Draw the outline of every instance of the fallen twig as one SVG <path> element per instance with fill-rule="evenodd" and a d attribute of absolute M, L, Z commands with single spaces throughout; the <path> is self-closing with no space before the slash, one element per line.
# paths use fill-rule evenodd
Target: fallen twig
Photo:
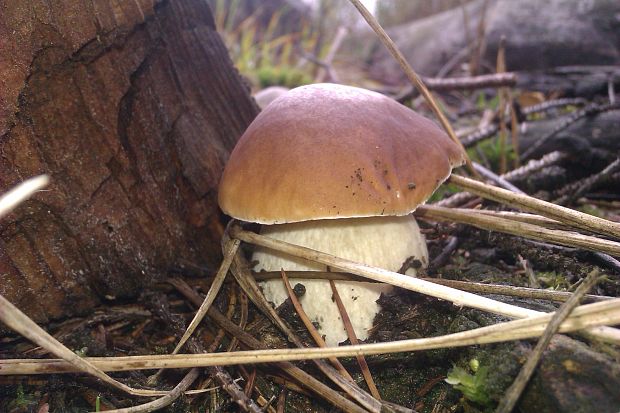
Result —
<path fill-rule="evenodd" d="M 290 284 L 287 276 L 284 270 L 281 270 L 281 276 L 291 301 L 298 315 L 308 331 L 316 343 L 318 347 L 326 347 L 326 343 L 320 335 L 303 309 Z M 332 364 L 345 378 L 354 383 L 355 382 L 348 372 L 338 359 L 334 358 L 330 358 L 329 360 Z"/>
<path fill-rule="evenodd" d="M 344 27 L 339 27 L 334 38 L 330 47 L 322 63 L 323 63 L 318 71 L 316 76 L 314 80 L 315 83 L 320 83 L 324 81 L 326 77 L 333 82 L 338 82 L 338 80 L 334 73 L 332 66 L 332 62 L 336 54 L 347 34 L 348 30 Z"/>
<path fill-rule="evenodd" d="M 447 262 L 452 254 L 457 248 L 459 243 L 458 237 L 454 236 L 450 236 L 446 245 L 439 255 L 438 255 L 429 263 L 428 270 L 430 274 L 436 272 L 436 270 Z"/>
<path fill-rule="evenodd" d="M 501 175 L 502 178 L 511 182 L 521 180 L 535 172 L 547 167 L 561 162 L 569 156 L 563 152 L 555 151 L 544 155 L 542 158 L 530 160 L 527 164 Z"/>
<path fill-rule="evenodd" d="M 546 167 L 553 165 L 565 159 L 567 155 L 560 152 L 556 151 L 548 154 L 537 160 L 530 160 L 527 164 L 499 176 L 504 180 L 510 182 L 518 181 L 531 174 Z M 476 198 L 476 196 L 467 192 L 459 192 L 434 204 L 435 205 L 445 207 L 453 207 L 462 205 Z"/>
<path fill-rule="evenodd" d="M 519 220 L 504 218 L 510 216 L 509 214 L 493 213 L 489 211 L 480 211 L 472 209 L 445 208 L 428 205 L 422 205 L 414 213 L 416 217 L 451 222 L 458 222 L 472 225 L 485 230 L 496 231 L 538 240 L 551 242 L 561 245 L 580 248 L 597 252 L 603 252 L 620 257 L 620 242 L 612 241 L 571 231 L 549 229 L 542 226 Z M 512 216 L 519 218 L 518 213 Z"/>
<path fill-rule="evenodd" d="M 437 278 L 420 277 L 422 279 L 434 283 L 448 286 L 465 291 L 476 293 L 487 294 L 510 296 L 529 299 L 539 299 L 560 302 L 564 302 L 574 293 L 563 291 L 557 291 L 553 290 L 505 285 L 492 284 Z M 339 281 L 370 281 L 354 274 L 339 272 L 297 271 L 288 271 L 287 276 L 292 279 L 298 278 L 305 279 L 319 279 Z M 258 282 L 280 278 L 279 272 L 273 272 L 266 272 L 252 273 Z M 615 297 L 588 294 L 584 296 L 584 300 L 591 302 L 603 301 L 612 299 Z"/>
<path fill-rule="evenodd" d="M 449 182 L 458 186 L 465 190 L 487 199 L 490 199 L 514 207 L 537 213 L 564 223 L 572 227 L 610 236 L 620 240 L 620 223 L 614 222 L 590 215 L 568 208 L 560 206 L 525 195 L 512 192 L 507 190 L 482 183 L 474 180 L 453 174 L 449 179 Z"/>
<path fill-rule="evenodd" d="M 511 87 L 515 86 L 517 81 L 517 75 L 514 73 L 500 73 L 494 74 L 464 77 L 442 78 L 423 77 L 422 79 L 428 89 L 435 91 L 468 90 L 472 90 L 484 88 Z M 402 102 L 415 96 L 417 91 L 412 85 L 409 85 L 393 99 Z"/>
<path fill-rule="evenodd" d="M 196 379 L 199 374 L 198 368 L 192 368 L 186 375 L 170 392 L 158 399 L 136 406 L 119 409 L 107 410 L 108 413 L 130 413 L 151 412 L 165 407 L 171 404 L 183 394 Z"/>
<path fill-rule="evenodd" d="M 564 194 L 553 202 L 562 205 L 569 203 L 582 196 L 586 192 L 603 181 L 610 178 L 610 176 L 620 169 L 620 158 L 617 158 L 601 171 L 585 178 L 565 188 L 561 192 Z"/>
<path fill-rule="evenodd" d="M 492 124 L 487 126 L 480 128 L 464 136 L 460 139 L 464 147 L 468 148 L 483 140 L 491 137 L 495 135 L 499 130 L 499 126 Z"/>
<path fill-rule="evenodd" d="M 588 102 L 582 98 L 562 98 L 560 99 L 556 99 L 548 100 L 544 102 L 534 105 L 529 106 L 521 109 L 522 114 L 529 115 L 537 113 L 544 112 L 560 107 L 573 106 L 583 106 Z"/>
<path fill-rule="evenodd" d="M 333 298 L 336 303 L 348 336 L 349 340 L 352 345 L 357 345 L 359 342 L 356 335 L 347 312 L 343 302 L 342 301 L 336 286 L 333 280 L 328 280 L 333 294 Z M 371 393 L 377 400 L 381 400 L 381 397 L 371 374 L 364 356 L 361 355 L 356 357 L 363 376 Z"/>
<path fill-rule="evenodd" d="M 173 354 L 177 354 L 205 316 L 209 308 L 214 301 L 222 285 L 227 274 L 233 259 L 238 249 L 240 243 L 236 240 L 232 240 L 224 247 L 224 258 L 220 267 L 203 302 L 200 306 L 190 324 L 176 346 L 172 353 Z"/>
<path fill-rule="evenodd" d="M 449 78 L 423 78 L 426 85 L 430 90 L 440 91 L 457 89 L 466 90 L 477 89 L 491 87 L 511 87 L 516 85 L 517 77 L 515 73 L 500 73 L 467 77 Z"/>
<path fill-rule="evenodd" d="M 474 167 L 481 176 L 493 182 L 497 185 L 501 187 L 516 193 L 525 194 L 524 192 L 517 187 L 501 176 L 496 174 L 487 168 L 475 162 L 473 162 Z"/>
<path fill-rule="evenodd" d="M 297 381 L 305 386 L 319 396 L 343 410 L 357 412 L 366 412 L 366 410 L 357 405 L 322 383 L 309 374 L 292 364 L 287 362 L 275 364 Z M 252 349 L 268 349 L 265 345 L 243 330 L 229 320 L 212 306 L 208 311 L 208 316 L 225 329 L 245 345 Z M 203 302 L 202 298 L 181 279 L 173 279 L 168 281 L 172 283 L 189 299 L 196 304 Z"/>
<path fill-rule="evenodd" d="M 516 318 L 527 318 L 541 313 L 536 311 L 504 303 L 494 300 L 429 282 L 416 278 L 355 262 L 307 248 L 298 246 L 243 230 L 234 225 L 230 231 L 231 236 L 253 244 L 280 251 L 291 255 L 300 257 L 327 265 L 331 268 L 336 268 L 382 282 L 450 301 L 457 305 L 462 305 Z M 620 343 L 620 331 L 606 327 L 586 332 L 590 335 L 604 341 Z"/>
<path fill-rule="evenodd" d="M 284 362 L 275 364 L 290 376 L 324 399 L 346 411 L 364 412 L 366 411 L 354 403 L 348 400 L 304 371 L 290 363 Z M 246 346 L 252 349 L 267 349 L 266 345 L 256 339 L 245 331 L 240 328 L 213 307 L 208 310 L 208 316 Z M 204 301 L 198 294 L 181 279 L 170 279 L 169 282 L 173 285 L 192 302 L 197 306 Z"/>
<path fill-rule="evenodd" d="M 391 39 L 375 18 L 365 7 L 359 0 L 349 0 L 375 32 L 394 58 L 399 64 L 412 84 L 418 89 L 429 105 L 443 127 L 451 139 L 462 148 L 468 169 L 474 176 L 478 175 L 473 166 L 460 141 L 457 137 L 451 125 L 441 110 L 430 92 L 421 79 L 408 63 L 405 58 Z"/>
<path fill-rule="evenodd" d="M 337 347 L 315 348 L 277 349 L 223 353 L 132 356 L 119 357 L 87 358 L 90 363 L 108 371 L 123 371 L 147 369 L 202 367 L 206 366 L 282 362 L 333 357 L 350 357 L 358 355 L 374 355 L 486 344 L 533 338 L 542 334 L 555 313 L 541 314 L 525 319 L 509 321 L 475 329 L 441 336 L 380 343 L 341 346 Z M 607 301 L 578 306 L 561 325 L 559 332 L 566 333 L 602 325 L 620 323 L 620 299 L 615 298 Z M 75 367 L 63 360 L 27 359 L 14 359 L 12 360 L 0 360 L 0 375 L 15 374 L 39 374 L 43 371 L 61 373 L 76 372 Z"/>

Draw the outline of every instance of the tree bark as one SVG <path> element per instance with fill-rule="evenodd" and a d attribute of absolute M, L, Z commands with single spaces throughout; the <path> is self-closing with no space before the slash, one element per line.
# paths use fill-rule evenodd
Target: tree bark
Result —
<path fill-rule="evenodd" d="M 104 300 L 132 296 L 156 279 L 174 270 L 218 267 L 220 256 L 221 215 L 217 205 L 216 192 L 221 170 L 238 137 L 258 111 L 218 35 L 208 5 L 201 0 L 155 1 L 68 0 L 63 2 L 0 0 L 0 191 L 4 191 L 28 177 L 43 173 L 51 174 L 52 184 L 0 223 L 0 293 L 38 321 L 85 313 Z"/>

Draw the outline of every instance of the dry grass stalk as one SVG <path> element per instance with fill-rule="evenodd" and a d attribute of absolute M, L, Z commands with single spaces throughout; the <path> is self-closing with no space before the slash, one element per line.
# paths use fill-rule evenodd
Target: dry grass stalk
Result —
<path fill-rule="evenodd" d="M 284 242 L 243 230 L 236 225 L 231 227 L 231 236 L 240 240 L 320 263 L 328 266 L 402 288 L 450 301 L 457 305 L 466 306 L 514 318 L 525 318 L 540 314 L 539 312 L 501 302 L 416 278 L 344 259 L 328 254 Z M 593 330 L 588 330 L 588 334 L 603 341 L 620 344 L 620 330 L 613 329 L 608 327 L 600 327 Z"/>
<path fill-rule="evenodd" d="M 434 98 L 422 80 L 408 63 L 405 58 L 391 39 L 375 18 L 365 7 L 359 0 L 349 0 L 363 17 L 375 32 L 394 58 L 400 65 L 411 83 L 415 85 L 418 90 L 424 97 L 445 130 L 452 140 L 459 145 L 463 151 L 469 171 L 475 176 L 479 176 L 474 168 L 461 142 L 456 135 L 451 125 L 437 104 Z"/>
<path fill-rule="evenodd" d="M 336 286 L 333 280 L 330 280 L 329 282 L 333 294 L 333 298 L 336 303 L 346 330 L 349 340 L 352 345 L 357 345 L 359 342 L 356 335 L 347 312 L 343 302 L 342 301 Z M 371 394 L 378 400 L 382 399 L 371 374 L 364 356 L 356 356 L 357 361 Z"/>
<path fill-rule="evenodd" d="M 485 294 L 490 294 L 510 296 L 531 299 L 539 299 L 557 302 L 564 302 L 572 296 L 573 292 L 563 291 L 556 291 L 538 288 L 518 287 L 507 285 L 487 284 L 475 282 L 459 281 L 455 280 L 441 279 L 423 278 L 426 280 L 466 291 Z M 587 294 L 583 298 L 589 302 L 597 302 L 614 299 L 614 297 Z"/>
<path fill-rule="evenodd" d="M 517 297 L 529 299 L 539 299 L 560 302 L 564 302 L 574 293 L 565 291 L 557 291 L 537 288 L 519 287 L 508 285 L 488 284 L 475 282 L 436 278 L 419 277 L 423 280 L 452 287 L 461 290 L 475 293 L 501 295 Z M 319 279 L 339 281 L 343 280 L 348 281 L 372 281 L 353 274 L 340 272 L 300 271 L 288 271 L 287 276 L 291 279 L 299 278 L 304 279 Z M 254 277 L 259 281 L 264 281 L 279 278 L 279 272 L 263 272 L 253 273 Z M 588 294 L 583 297 L 589 302 L 595 302 L 613 299 L 615 297 Z"/>
<path fill-rule="evenodd" d="M 184 394 L 189 387 L 197 378 L 199 374 L 199 370 L 196 368 L 192 368 L 186 375 L 170 392 L 159 398 L 150 402 L 135 406 L 119 409 L 107 410 L 108 413 L 131 413 L 150 412 L 161 409 L 171 404 L 183 394 Z"/>
<path fill-rule="evenodd" d="M 135 389 L 130 387 L 112 378 L 101 370 L 73 352 L 40 327 L 20 310 L 2 296 L 0 294 L 0 320 L 10 328 L 17 332 L 26 338 L 37 344 L 56 356 L 61 358 L 81 372 L 89 374 L 118 389 L 129 394 L 139 396 L 160 396 L 163 392 Z M 0 375 L 3 369 L 0 368 Z"/>
<path fill-rule="evenodd" d="M 538 213 L 544 216 L 564 223 L 572 227 L 620 239 L 620 223 L 614 222 L 583 213 L 572 209 L 560 206 L 525 195 L 518 194 L 507 190 L 482 183 L 471 179 L 456 175 L 452 175 L 449 179 L 449 182 L 456 185 L 465 190 L 487 199 L 502 203 L 512 207 L 517 207 L 532 212 Z"/>
<path fill-rule="evenodd" d="M 535 214 L 507 211 L 499 211 L 483 209 L 467 209 L 451 208 L 451 210 L 460 211 L 466 213 L 470 212 L 473 214 L 479 214 L 511 220 L 539 226 L 550 229 L 571 230 L 572 228 L 558 221 Z M 431 208 L 435 206 L 432 204 Z"/>
<path fill-rule="evenodd" d="M 49 182 L 49 178 L 46 174 L 28 179 L 20 184 L 0 197 L 0 220 L 18 205 L 32 196 L 33 194 L 47 186 Z"/>
<path fill-rule="evenodd" d="M 508 108 L 510 97 L 509 90 L 503 87 L 498 90 L 499 101 L 497 114 L 500 131 L 499 129 L 500 157 L 500 166 L 499 173 L 504 174 L 507 169 L 507 149 L 506 145 L 507 131 L 506 123 L 504 119 L 507 106 Z M 501 36 L 496 61 L 496 73 L 502 73 L 506 71 L 505 54 L 505 36 Z"/>
<path fill-rule="evenodd" d="M 244 290 L 257 307 L 275 323 L 290 341 L 299 347 L 304 347 L 303 343 L 280 317 L 266 300 L 256 282 L 249 271 L 249 265 L 238 252 L 235 256 L 231 268 L 231 272 Z M 381 409 L 381 403 L 356 385 L 347 380 L 328 364 L 322 360 L 315 360 L 314 362 L 320 370 L 353 399 L 360 403 L 367 410 L 379 412 Z M 224 235 L 224 242 L 228 242 L 229 236 L 229 229 L 236 221 L 232 221 L 228 226 Z M 320 396 L 327 398 L 333 396 L 319 393 Z"/>
<path fill-rule="evenodd" d="M 537 225 L 504 218 L 496 214 L 490 214 L 489 212 L 481 213 L 475 210 L 446 208 L 426 205 L 418 208 L 415 212 L 416 217 L 444 221 L 465 223 L 482 229 L 501 232 L 537 240 L 551 242 L 561 245 L 580 248 L 597 252 L 602 252 L 616 256 L 620 256 L 620 243 L 582 234 L 576 232 L 548 229 Z"/>
<path fill-rule="evenodd" d="M 535 311 L 503 303 L 493 300 L 432 283 L 416 278 L 386 270 L 347 260 L 314 250 L 273 239 L 234 227 L 231 231 L 232 236 L 246 242 L 283 252 L 290 255 L 321 263 L 330 267 L 359 275 L 366 278 L 400 287 L 406 289 L 450 301 L 458 305 L 462 305 L 487 311 L 497 314 L 518 318 L 528 317 L 538 313 Z"/>
<path fill-rule="evenodd" d="M 284 270 L 281 270 L 281 276 L 288 293 L 290 299 L 299 317 L 314 340 L 318 347 L 326 347 L 326 343 L 318 332 L 305 312 L 301 304 L 297 298 L 289 282 L 287 275 Z M 337 358 L 329 358 L 329 360 L 336 369 L 348 380 L 354 384 L 354 380 Z"/>
<path fill-rule="evenodd" d="M 497 413 L 508 413 L 512 412 L 515 406 L 533 373 L 545 350 L 548 346 L 552 338 L 558 331 L 562 323 L 579 304 L 581 299 L 596 283 L 599 279 L 597 269 L 588 275 L 583 282 L 577 289 L 571 298 L 564 303 L 553 316 L 540 339 L 516 378 L 503 397 L 496 410 Z"/>
<path fill-rule="evenodd" d="M 391 342 L 320 348 L 274 349 L 234 352 L 230 353 L 159 355 L 88 358 L 86 360 L 101 369 L 108 371 L 125 371 L 145 369 L 201 367 L 205 366 L 280 362 L 337 357 L 351 357 L 359 355 L 370 355 L 417 351 L 485 344 L 533 338 L 540 336 L 555 313 L 550 313 L 519 320 L 515 320 L 475 329 L 436 337 L 406 340 Z M 607 301 L 579 306 L 571 314 L 561 325 L 559 332 L 568 333 L 607 324 L 620 324 L 620 298 Z M 0 375 L 61 373 L 77 371 L 75 367 L 63 360 L 26 359 L 0 360 Z"/>
<path fill-rule="evenodd" d="M 286 374 L 302 384 L 316 395 L 326 400 L 344 411 L 361 412 L 366 411 L 334 390 L 324 384 L 305 371 L 288 362 L 276 363 L 277 367 L 283 370 Z M 267 349 L 266 345 L 256 339 L 247 332 L 240 328 L 213 307 L 208 309 L 208 316 L 223 328 L 231 335 L 235 337 L 247 347 L 251 349 Z M 196 291 L 181 279 L 172 279 L 167 280 L 172 284 L 187 298 L 196 305 L 200 305 L 203 301 Z"/>
<path fill-rule="evenodd" d="M 213 280 L 210 288 L 203 302 L 174 350 L 171 354 L 177 354 L 195 330 L 206 314 L 209 308 L 214 301 L 223 283 L 231 264 L 240 244 L 239 240 L 232 240 L 224 247 L 224 258 L 216 275 Z"/>

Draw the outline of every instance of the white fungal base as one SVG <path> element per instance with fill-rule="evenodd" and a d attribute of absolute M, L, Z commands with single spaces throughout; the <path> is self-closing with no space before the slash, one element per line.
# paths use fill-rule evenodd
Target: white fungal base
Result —
<path fill-rule="evenodd" d="M 378 217 L 307 221 L 298 223 L 274 225 L 263 225 L 261 234 L 280 240 L 314 249 L 343 258 L 397 272 L 411 255 L 421 261 L 424 267 L 428 264 L 428 254 L 424 238 L 414 218 L 409 215 L 398 217 Z M 300 301 L 309 318 L 319 324 L 318 332 L 323 335 L 328 346 L 335 346 L 348 338 L 337 307 L 332 298 L 332 293 L 328 280 L 291 280 L 293 286 L 300 282 L 305 286 L 306 290 Z M 357 336 L 361 340 L 368 338 L 368 331 L 372 326 L 375 315 L 381 310 L 376 302 L 382 292 L 391 291 L 391 285 L 376 283 L 337 281 L 336 285 Z M 299 258 L 292 257 L 280 252 L 258 247 L 251 260 L 259 262 L 255 270 L 278 271 L 282 268 L 289 271 L 302 271 L 306 270 L 326 271 L 326 266 Z M 266 298 L 278 307 L 288 296 L 281 279 L 260 283 Z M 409 269 L 406 274 L 415 275 L 415 270 Z"/>

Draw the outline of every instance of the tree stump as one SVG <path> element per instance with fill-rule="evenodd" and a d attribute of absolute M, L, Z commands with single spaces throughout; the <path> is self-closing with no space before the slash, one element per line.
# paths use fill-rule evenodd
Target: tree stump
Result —
<path fill-rule="evenodd" d="M 220 259 L 221 218 L 215 195 L 222 167 L 239 136 L 258 111 L 216 31 L 211 11 L 204 0 L 163 1 L 138 0 L 131 2 L 69 0 L 62 2 L 0 0 L 0 188 L 2 192 L 30 176 L 48 173 L 53 183 L 0 223 L 0 293 L 39 322 L 88 312 L 103 300 L 132 296 L 155 279 L 175 270 L 218 267 Z"/>

